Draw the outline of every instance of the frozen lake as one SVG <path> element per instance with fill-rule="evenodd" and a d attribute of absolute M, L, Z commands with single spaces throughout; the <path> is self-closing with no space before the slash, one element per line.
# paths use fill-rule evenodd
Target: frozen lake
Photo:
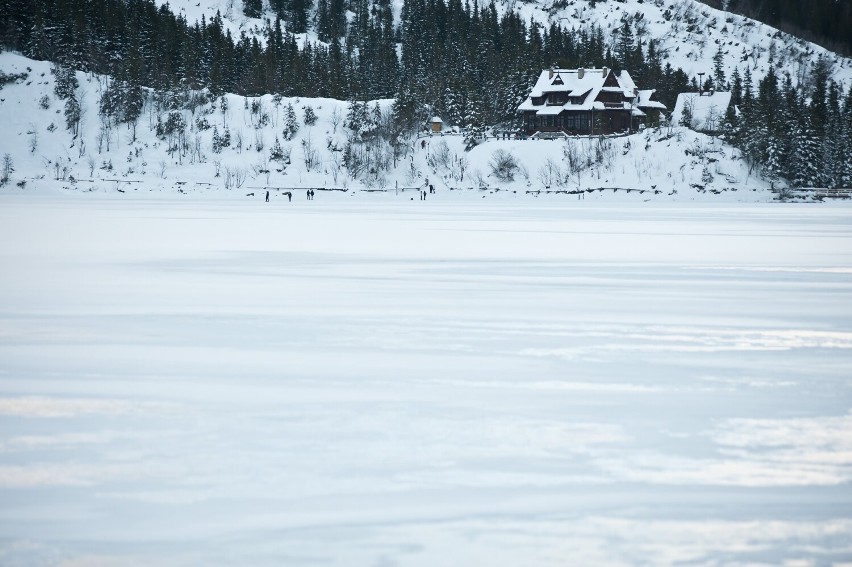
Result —
<path fill-rule="evenodd" d="M 2 196 L 0 211 L 0 565 L 318 565 L 369 567 L 631 565 L 850 565 L 852 554 L 852 206 L 753 204 L 595 204 L 571 202 L 327 200 L 262 203 L 253 201 Z"/>

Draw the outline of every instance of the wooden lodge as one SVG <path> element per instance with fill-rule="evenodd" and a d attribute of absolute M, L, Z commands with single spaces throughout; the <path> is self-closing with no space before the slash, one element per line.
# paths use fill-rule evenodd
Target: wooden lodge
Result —
<path fill-rule="evenodd" d="M 522 132 L 526 135 L 550 135 L 562 133 L 570 135 L 595 135 L 634 132 L 643 124 L 656 122 L 665 106 L 653 99 L 654 91 L 639 91 L 627 71 L 615 72 L 605 67 L 601 69 L 551 69 L 543 71 L 527 99 L 517 108 L 523 119 Z"/>

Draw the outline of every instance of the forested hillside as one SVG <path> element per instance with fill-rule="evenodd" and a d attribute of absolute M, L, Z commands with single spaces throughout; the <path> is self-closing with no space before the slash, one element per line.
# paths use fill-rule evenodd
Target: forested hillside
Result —
<path fill-rule="evenodd" d="M 320 41 L 297 41 L 293 32 L 304 24 L 305 12 L 294 15 L 291 4 L 272 3 L 281 10 L 267 20 L 260 39 L 244 33 L 235 39 L 223 25 L 221 14 L 211 14 L 208 19 L 191 23 L 150 0 L 35 0 L 4 0 L 2 44 L 35 59 L 48 59 L 76 69 L 110 75 L 126 82 L 160 89 L 208 87 L 214 95 L 226 92 L 255 96 L 265 93 L 364 100 L 397 97 L 401 108 L 413 120 L 417 105 L 426 105 L 460 125 L 475 123 L 492 124 L 513 119 L 518 102 L 526 95 L 537 70 L 551 63 L 570 67 L 607 65 L 629 69 L 639 84 L 656 86 L 662 101 L 672 104 L 677 93 L 687 88 L 687 74 L 665 65 L 653 42 L 634 39 L 632 24 L 626 21 L 616 50 L 611 49 L 609 36 L 597 25 L 574 27 L 523 20 L 518 12 L 504 11 L 500 15 L 494 3 L 480 6 L 455 0 L 410 0 L 403 5 L 400 24 L 395 26 L 389 0 L 352 3 L 355 14 L 347 28 L 341 5 L 318 3 L 316 30 Z"/>
<path fill-rule="evenodd" d="M 321 97 L 352 102 L 394 98 L 387 137 L 397 148 L 434 113 L 463 130 L 471 148 L 488 128 L 508 129 L 517 124 L 516 110 L 540 70 L 548 66 L 626 68 L 640 87 L 656 89 L 658 98 L 672 110 L 677 93 L 701 88 L 733 91 L 732 104 L 718 130 L 741 150 L 753 169 L 782 184 L 834 186 L 851 184 L 852 131 L 852 62 L 793 37 L 728 12 L 721 12 L 691 0 L 571 0 L 548 5 L 446 0 L 271 0 L 175 2 L 175 8 L 161 0 L 0 0 L 0 45 L 31 58 L 55 62 L 56 94 L 64 103 L 66 129 L 77 137 L 84 105 L 74 82 L 74 70 L 112 77 L 97 95 L 98 113 L 106 120 L 134 126 L 146 104 L 162 115 L 158 136 L 192 120 L 177 120 L 179 112 L 230 93 L 245 96 Z M 748 2 L 731 2 L 722 7 L 748 9 Z M 793 17 L 791 9 L 772 12 L 777 17 Z M 189 8 L 199 19 L 187 18 Z"/>

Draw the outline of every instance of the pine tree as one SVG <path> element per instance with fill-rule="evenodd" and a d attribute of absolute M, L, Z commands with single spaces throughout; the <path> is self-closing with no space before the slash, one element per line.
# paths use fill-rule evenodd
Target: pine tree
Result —
<path fill-rule="evenodd" d="M 738 108 L 742 105 L 743 87 L 742 78 L 737 67 L 733 71 L 730 85 L 731 99 L 730 106 Z"/>
<path fill-rule="evenodd" d="M 772 135 L 768 132 L 761 131 L 761 136 L 765 141 L 765 149 L 762 156 L 762 174 L 773 185 L 777 183 L 783 176 L 784 164 L 784 153 L 778 137 Z"/>
<path fill-rule="evenodd" d="M 308 0 L 291 0 L 290 5 L 291 12 L 288 20 L 292 33 L 303 33 L 307 31 L 308 18 L 308 14 L 311 4 Z"/>
<path fill-rule="evenodd" d="M 99 100 L 99 113 L 105 118 L 116 123 L 119 122 L 122 106 L 121 86 L 117 80 L 111 80 L 108 85 L 103 91 Z"/>
<path fill-rule="evenodd" d="M 618 64 L 617 70 L 629 70 L 633 66 L 632 55 L 634 51 L 634 37 L 632 27 L 629 20 L 625 19 L 619 31 L 619 36 L 617 46 L 616 60 Z"/>
<path fill-rule="evenodd" d="M 393 104 L 392 111 L 392 119 L 397 135 L 409 134 L 413 129 L 417 121 L 418 105 L 410 88 L 404 81 L 401 85 Z"/>
<path fill-rule="evenodd" d="M 476 91 L 472 91 L 466 102 L 464 116 L 463 114 L 464 139 L 466 150 L 470 150 L 481 142 L 485 133 L 486 127 L 480 110 L 482 106 Z"/>
<path fill-rule="evenodd" d="M 367 115 L 366 104 L 352 98 L 349 102 L 347 113 L 344 126 L 352 130 L 355 135 L 359 136 L 365 132 L 367 125 Z"/>
<path fill-rule="evenodd" d="M 818 164 L 820 160 L 820 141 L 811 126 L 809 115 L 802 111 L 794 121 L 791 133 L 791 150 L 787 160 L 790 166 L 789 177 L 794 187 L 807 187 L 813 185 L 818 176 Z"/>
<path fill-rule="evenodd" d="M 283 137 L 284 135 L 285 140 L 292 140 L 299 129 L 298 119 L 294 109 L 292 103 L 288 103 L 285 111 Z"/>
<path fill-rule="evenodd" d="M 122 121 L 130 125 L 132 132 L 132 141 L 136 142 L 136 125 L 139 118 L 141 116 L 144 105 L 144 93 L 141 87 L 135 80 L 131 80 L 123 84 L 123 91 L 122 95 L 123 101 L 123 112 Z"/>
<path fill-rule="evenodd" d="M 309 105 L 304 108 L 304 117 L 303 119 L 306 126 L 311 126 L 315 124 L 318 119 L 312 106 Z"/>
<path fill-rule="evenodd" d="M 218 132 L 218 127 L 214 126 L 212 137 L 212 152 L 216 154 L 221 153 L 223 146 L 221 138 Z"/>
<path fill-rule="evenodd" d="M 328 42 L 332 36 L 332 27 L 329 9 L 328 0 L 318 0 L 316 14 L 317 23 L 316 24 L 317 36 L 322 41 Z"/>
<path fill-rule="evenodd" d="M 81 117 L 81 108 L 76 96 L 73 94 L 67 98 L 64 113 L 66 121 L 66 127 L 71 133 L 75 139 L 79 133 L 79 128 Z"/>
<path fill-rule="evenodd" d="M 280 161 L 284 159 L 284 152 L 280 142 L 276 135 L 275 141 L 270 151 L 270 160 L 276 161 Z"/>
<path fill-rule="evenodd" d="M 54 64 L 52 70 L 55 76 L 55 80 L 54 91 L 57 97 L 61 99 L 70 99 L 79 85 L 74 69 L 60 64 Z"/>
<path fill-rule="evenodd" d="M 836 82 L 831 81 L 828 91 L 827 107 L 829 114 L 828 127 L 823 141 L 825 161 L 824 167 L 827 178 L 826 186 L 833 188 L 841 187 L 841 180 L 844 175 L 843 167 L 846 161 L 846 156 L 844 155 L 842 114 L 841 103 L 841 88 Z"/>
<path fill-rule="evenodd" d="M 839 180 L 841 186 L 847 188 L 852 187 L 852 86 L 850 86 L 844 101 L 842 121 L 842 130 L 841 139 L 836 142 L 841 146 L 840 151 L 844 157 L 841 166 L 842 173 Z"/>
<path fill-rule="evenodd" d="M 713 58 L 714 66 L 714 83 L 717 90 L 726 90 L 726 78 L 724 70 L 724 54 L 721 43 L 720 43 Z"/>

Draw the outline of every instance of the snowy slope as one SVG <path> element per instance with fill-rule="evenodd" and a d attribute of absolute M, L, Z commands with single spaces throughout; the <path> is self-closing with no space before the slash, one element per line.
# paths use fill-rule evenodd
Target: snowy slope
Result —
<path fill-rule="evenodd" d="M 721 141 L 680 128 L 655 130 L 609 140 L 519 141 L 490 140 L 467 152 L 459 135 L 435 136 L 416 140 L 387 174 L 351 180 L 342 164 L 342 152 L 350 133 L 343 125 L 347 103 L 327 99 L 285 98 L 277 108 L 271 95 L 257 99 L 270 121 L 261 127 L 246 98 L 230 95 L 227 113 L 209 103 L 193 111 L 183 111 L 191 151 L 183 158 L 167 152 L 167 142 L 156 137 L 154 130 L 158 118 L 149 103 L 139 122 L 135 144 L 126 125 L 114 128 L 109 147 L 99 135 L 101 127 L 96 105 L 103 87 L 102 78 L 78 73 L 84 107 L 81 139 L 74 140 L 64 126 L 63 103 L 54 96 L 50 65 L 9 53 L 0 54 L 0 69 L 8 73 L 28 72 L 28 78 L 0 89 L 0 155 L 9 153 L 15 165 L 13 184 L 24 182 L 24 190 L 51 189 L 73 191 L 119 191 L 160 190 L 190 192 L 224 190 L 228 172 L 243 175 L 242 183 L 229 188 L 235 194 L 259 193 L 267 187 L 280 189 L 313 187 L 346 189 L 349 194 L 365 191 L 390 192 L 398 198 L 397 188 L 425 188 L 427 179 L 449 198 L 481 198 L 490 194 L 510 198 L 535 198 L 584 190 L 583 199 L 770 200 L 774 196 L 766 191 L 767 183 L 749 172 L 736 150 Z M 491 166 L 498 151 L 508 152 L 519 165 L 511 179 L 496 179 Z M 283 114 L 288 104 L 293 106 L 301 126 L 291 141 L 283 138 Z M 212 150 L 214 127 L 221 134 L 226 123 L 231 133 L 231 146 L 218 154 Z M 582 162 L 598 156 L 597 162 L 569 173 L 566 169 L 566 151 Z M 290 156 L 290 164 L 269 159 L 276 137 Z M 303 115 L 306 106 L 312 107 L 319 118 L 314 126 L 305 126 Z M 386 113 L 392 101 L 377 102 Z M 206 120 L 211 127 L 203 130 L 200 125 Z M 45 96 L 49 108 L 39 106 Z M 15 184 L 3 190 L 18 190 Z M 630 193 L 610 189 L 631 189 Z"/>
<path fill-rule="evenodd" d="M 249 18 L 244 15 L 242 0 L 155 0 L 158 5 L 168 5 L 173 12 L 183 16 L 190 25 L 203 19 L 209 20 L 218 13 L 222 16 L 223 24 L 226 30 L 230 31 L 235 42 L 243 32 L 250 37 L 255 37 L 264 45 L 266 40 L 263 31 L 267 20 L 275 21 L 275 13 L 269 9 L 268 2 L 265 6 L 266 10 L 263 18 Z M 301 45 L 305 40 L 316 41 L 316 34 L 311 31 L 306 34 L 296 34 L 297 42 Z"/>
<path fill-rule="evenodd" d="M 788 73 L 797 81 L 804 79 L 813 61 L 822 55 L 834 63 L 832 76 L 848 86 L 852 80 L 852 60 L 837 55 L 821 47 L 790 35 L 762 23 L 734 14 L 711 8 L 694 0 L 631 0 L 598 2 L 593 9 L 586 0 L 570 0 L 564 8 L 554 9 L 548 0 L 540 2 L 521 4 L 520 11 L 539 20 L 557 20 L 569 26 L 598 25 L 611 34 L 616 33 L 624 19 L 629 19 L 637 26 L 639 38 L 656 40 L 674 68 L 681 67 L 692 78 L 699 72 L 709 74 L 713 72 L 713 58 L 719 44 L 723 46 L 725 71 L 729 78 L 734 68 L 744 71 L 748 66 L 756 78 L 762 77 L 770 65 L 774 65 L 779 74 Z"/>

